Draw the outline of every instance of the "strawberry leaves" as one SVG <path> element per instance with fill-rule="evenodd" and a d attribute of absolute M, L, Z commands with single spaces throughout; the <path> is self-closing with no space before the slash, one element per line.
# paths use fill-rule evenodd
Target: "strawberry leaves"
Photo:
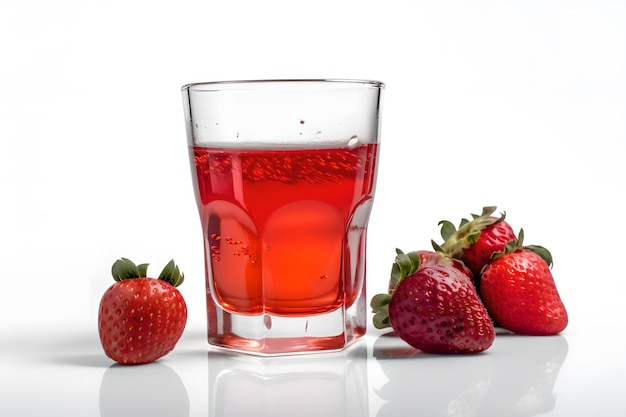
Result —
<path fill-rule="evenodd" d="M 553 259 L 550 251 L 546 248 L 542 246 L 538 245 L 523 245 L 524 237 L 524 230 L 520 228 L 520 232 L 518 234 L 518 238 L 507 243 L 503 251 L 494 253 L 491 255 L 492 260 L 496 259 L 507 254 L 513 253 L 520 250 L 528 250 L 535 253 L 541 257 L 546 263 L 548 267 L 552 267 L 553 263 Z"/>
<path fill-rule="evenodd" d="M 173 258 L 165 267 L 159 276 L 158 280 L 159 279 L 169 283 L 173 286 L 176 287 L 183 283 L 184 279 L 184 274 L 181 273 L 178 266 L 175 264 Z"/>
<path fill-rule="evenodd" d="M 127 258 L 122 257 L 113 264 L 111 272 L 115 281 L 119 282 L 128 279 L 140 278 L 147 277 L 147 271 L 149 264 L 145 263 L 137 265 L 134 262 Z M 164 268 L 160 274 L 158 279 L 166 282 L 175 287 L 176 287 L 183 283 L 185 275 L 180 272 L 179 268 L 172 259 Z"/>
<path fill-rule="evenodd" d="M 391 294 L 381 294 L 383 293 L 374 295 L 372 298 L 370 305 L 374 314 L 373 319 L 373 324 L 375 328 L 379 329 L 383 329 L 391 326 L 389 318 L 389 312 L 388 310 L 391 299 Z"/>
<path fill-rule="evenodd" d="M 462 257 L 463 249 L 467 249 L 473 244 L 477 242 L 481 234 L 481 230 L 488 226 L 497 224 L 505 221 L 506 213 L 501 213 L 500 217 L 492 216 L 498 207 L 495 206 L 487 206 L 482 209 L 481 215 L 471 214 L 472 220 L 463 218 L 460 223 L 458 228 L 451 222 L 447 220 L 442 220 L 437 224 L 442 227 L 440 232 L 443 239 L 444 243 L 440 245 L 433 241 L 431 243 L 435 251 L 441 252 L 453 257 L 459 258 Z"/>
<path fill-rule="evenodd" d="M 379 329 L 390 327 L 389 314 L 388 310 L 393 291 L 403 279 L 415 273 L 419 268 L 421 263 L 419 254 L 416 252 L 405 253 L 399 249 L 396 249 L 396 256 L 391 271 L 390 286 L 391 290 L 387 293 L 383 293 L 373 296 L 370 305 L 374 313 L 373 320 L 374 326 Z"/>
<path fill-rule="evenodd" d="M 143 264 L 137 265 L 129 259 L 125 258 L 121 258 L 114 263 L 112 267 L 112 274 L 115 281 L 122 281 L 126 279 L 138 278 L 142 277 L 146 277 L 147 272 L 148 264 Z"/>
<path fill-rule="evenodd" d="M 421 261 L 418 252 L 403 253 L 400 249 L 396 249 L 396 254 L 395 260 L 392 266 L 390 284 L 392 288 L 396 288 L 400 281 L 411 275 L 419 269 Z"/>

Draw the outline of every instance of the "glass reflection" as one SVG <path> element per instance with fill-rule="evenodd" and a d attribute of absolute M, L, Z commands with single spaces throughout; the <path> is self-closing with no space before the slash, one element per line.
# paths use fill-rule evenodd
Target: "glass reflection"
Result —
<path fill-rule="evenodd" d="M 100 417 L 136 417 L 140 416 L 161 417 L 189 417 L 189 399 L 187 391 L 183 382 L 177 373 L 169 367 L 158 362 L 136 366 L 113 365 L 106 370 L 102 378 L 99 396 Z"/>
<path fill-rule="evenodd" d="M 331 416 L 336 417 L 357 417 L 368 416 L 367 346 L 362 343 L 358 343 L 344 352 L 276 357 L 258 357 L 215 350 L 209 351 L 209 415 L 224 417 L 266 416 L 281 417 Z"/>
<path fill-rule="evenodd" d="M 499 333 L 493 347 L 482 354 L 469 356 L 465 355 L 428 355 L 409 347 L 398 338 L 390 334 L 381 335 L 374 343 L 373 355 L 388 380 L 376 393 L 385 403 L 378 410 L 377 417 L 386 417 L 402 415 L 412 410 L 426 416 L 501 416 L 505 415 L 532 416 L 552 411 L 557 400 L 553 390 L 559 371 L 567 356 L 568 346 L 566 339 L 562 335 L 538 337 L 521 336 L 508 333 Z"/>

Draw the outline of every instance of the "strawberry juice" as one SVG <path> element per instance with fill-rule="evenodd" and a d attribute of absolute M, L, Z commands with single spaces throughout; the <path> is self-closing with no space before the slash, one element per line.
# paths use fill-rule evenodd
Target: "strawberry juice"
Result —
<path fill-rule="evenodd" d="M 331 312 L 343 305 L 349 307 L 364 289 L 366 229 L 374 191 L 377 144 L 365 144 L 352 148 L 289 150 L 239 150 L 193 147 L 193 159 L 196 171 L 195 186 L 203 230 L 207 264 L 208 296 L 224 310 L 241 315 L 307 316 Z"/>

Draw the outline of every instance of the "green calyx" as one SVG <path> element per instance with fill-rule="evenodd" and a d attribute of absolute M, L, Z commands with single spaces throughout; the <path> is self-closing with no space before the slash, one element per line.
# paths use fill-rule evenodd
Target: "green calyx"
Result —
<path fill-rule="evenodd" d="M 387 293 L 387 294 L 380 293 L 382 294 L 377 294 L 371 299 L 370 305 L 374 314 L 373 319 L 373 324 L 375 328 L 380 329 L 386 328 L 391 326 L 389 318 L 389 304 L 391 300 L 391 294 Z"/>
<path fill-rule="evenodd" d="M 403 253 L 400 249 L 396 249 L 396 255 L 394 263 L 392 265 L 390 283 L 390 289 L 388 293 L 383 293 L 373 296 L 370 305 L 374 314 L 373 319 L 373 323 L 376 328 L 381 329 L 391 327 L 388 310 L 393 291 L 403 279 L 413 274 L 419 269 L 421 261 L 418 252 Z"/>
<path fill-rule="evenodd" d="M 523 245 L 524 237 L 524 230 L 520 228 L 520 232 L 518 234 L 518 238 L 507 243 L 503 251 L 492 254 L 492 259 L 496 259 L 505 255 L 516 252 L 520 250 L 527 250 L 535 253 L 541 257 L 546 263 L 548 267 L 552 267 L 553 263 L 553 259 L 550 251 L 546 248 L 542 246 L 538 245 Z"/>
<path fill-rule="evenodd" d="M 472 220 L 462 219 L 458 229 L 449 221 L 443 220 L 438 223 L 441 227 L 441 235 L 444 241 L 441 245 L 431 240 L 433 248 L 437 251 L 454 258 L 461 259 L 463 255 L 463 250 L 469 247 L 478 241 L 482 228 L 505 221 L 506 213 L 501 213 L 500 217 L 496 218 L 493 215 L 497 208 L 496 206 L 485 206 L 480 215 L 472 214 Z"/>
<path fill-rule="evenodd" d="M 147 277 L 148 263 L 138 265 L 126 258 L 121 258 L 114 263 L 112 267 L 112 274 L 115 281 L 122 281 L 128 279 L 140 278 Z M 172 259 L 164 268 L 157 279 L 167 282 L 176 288 L 184 282 L 184 274 L 180 272 L 179 268 Z"/>
<path fill-rule="evenodd" d="M 395 289 L 403 279 L 413 274 L 419 269 L 421 262 L 419 254 L 416 252 L 411 252 L 405 253 L 399 249 L 396 249 L 396 256 L 391 269 L 390 287 Z"/>

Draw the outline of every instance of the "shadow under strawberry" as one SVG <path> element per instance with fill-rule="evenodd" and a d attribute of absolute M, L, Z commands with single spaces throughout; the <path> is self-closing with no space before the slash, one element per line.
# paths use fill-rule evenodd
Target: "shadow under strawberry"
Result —
<path fill-rule="evenodd" d="M 189 417 L 190 407 L 188 394 L 184 384 L 178 373 L 168 366 L 157 362 L 141 366 L 130 367 L 118 364 L 111 365 L 103 375 L 100 387 L 99 398 L 100 417 L 136 417 L 140 416 L 163 417 Z"/>
<path fill-rule="evenodd" d="M 509 415 L 522 416 L 532 416 L 546 413 L 554 409 L 556 397 L 553 391 L 560 370 L 567 356 L 569 348 L 566 338 L 562 335 L 546 336 L 524 336 L 502 330 L 497 336 L 498 349 L 496 353 L 497 372 L 492 384 L 493 388 L 489 402 L 485 404 L 478 415 L 504 415 L 504 411 Z"/>
<path fill-rule="evenodd" d="M 489 389 L 497 371 L 494 367 L 494 362 L 489 353 L 458 355 L 444 355 L 424 353 L 407 345 L 400 338 L 390 333 L 378 337 L 373 347 L 373 356 L 389 381 L 374 393 L 386 402 L 378 411 L 377 417 L 393 417 L 411 414 L 431 417 L 457 415 L 464 416 L 475 415 L 474 411 L 483 408 L 483 404 L 488 400 Z"/>
<path fill-rule="evenodd" d="M 498 328 L 498 334 L 493 348 L 486 352 L 475 355 L 437 355 L 424 353 L 408 346 L 392 333 L 382 335 L 374 342 L 373 355 L 388 380 L 386 384 L 374 392 L 386 403 L 378 410 L 377 417 L 386 417 L 404 415 L 410 410 L 419 410 L 419 415 L 433 417 L 454 415 L 487 417 L 511 415 L 522 416 L 533 416 L 552 410 L 555 404 L 554 386 L 560 369 L 567 355 L 568 347 L 566 339 L 561 335 L 538 337 L 516 335 Z"/>

